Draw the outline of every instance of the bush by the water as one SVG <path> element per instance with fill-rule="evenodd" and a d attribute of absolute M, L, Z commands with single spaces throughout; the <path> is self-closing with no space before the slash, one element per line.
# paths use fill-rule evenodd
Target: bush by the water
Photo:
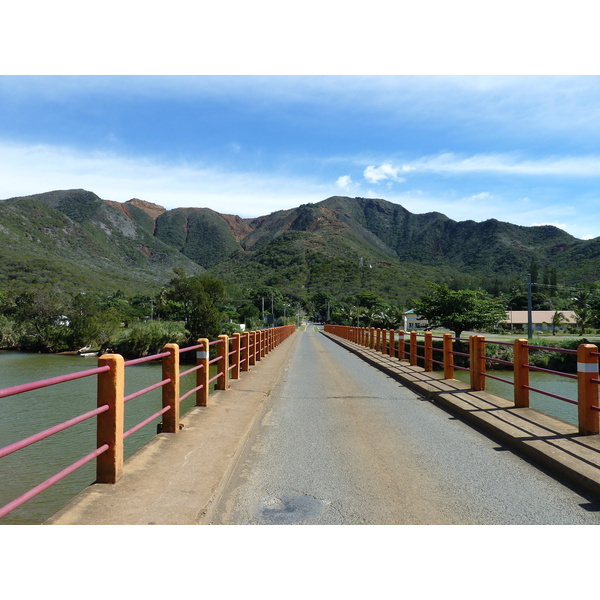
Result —
<path fill-rule="evenodd" d="M 160 353 L 165 344 L 170 343 L 174 343 L 181 344 L 185 342 L 187 333 L 182 322 L 162 321 L 152 321 L 150 322 L 143 322 L 135 324 L 126 329 L 122 330 L 120 334 L 112 343 L 110 350 L 127 357 L 142 357 Z"/>

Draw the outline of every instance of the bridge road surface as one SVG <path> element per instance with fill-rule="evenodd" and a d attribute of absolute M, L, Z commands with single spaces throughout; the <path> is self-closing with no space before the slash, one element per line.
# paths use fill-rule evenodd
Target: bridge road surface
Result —
<path fill-rule="evenodd" d="M 575 492 L 427 400 L 419 396 L 312 329 L 297 332 L 299 341 L 220 498 L 214 503 L 206 522 L 221 524 L 600 524 L 600 505 Z"/>

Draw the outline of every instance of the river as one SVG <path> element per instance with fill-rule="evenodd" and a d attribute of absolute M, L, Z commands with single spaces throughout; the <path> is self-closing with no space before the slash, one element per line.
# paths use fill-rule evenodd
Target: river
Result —
<path fill-rule="evenodd" d="M 575 425 L 578 425 L 578 413 L 576 405 L 535 392 L 530 391 L 530 407 L 539 411 Z M 530 386 L 574 400 L 577 400 L 577 380 L 547 373 L 530 371 Z M 486 377 L 486 390 L 492 393 L 512 401 L 514 400 L 514 385 Z M 514 371 L 491 371 L 490 374 L 512 382 L 514 377 Z M 455 379 L 468 383 L 470 379 L 469 371 L 455 370 Z"/>
<path fill-rule="evenodd" d="M 96 407 L 96 376 L 81 379 L 18 395 L 0 399 L 0 448 L 93 409 Z M 95 419 L 90 419 L 0 460 L 0 508 L 73 463 L 96 448 Z M 0 389 L 12 386 L 97 367 L 97 359 L 68 355 L 52 355 L 0 352 Z M 95 461 L 91 461 L 62 480 L 1 519 L 0 524 L 39 524 L 95 480 Z M 158 389 L 127 402 L 125 408 L 125 431 L 161 409 L 161 391 Z M 161 380 L 161 363 L 144 363 L 126 368 L 126 395 L 147 387 Z M 126 438 L 125 443 L 125 458 L 132 454 L 155 435 L 160 417 Z M 195 375 L 188 375 L 181 380 L 181 394 L 195 386 Z M 181 415 L 187 411 L 195 402 L 193 393 L 180 404 Z"/>

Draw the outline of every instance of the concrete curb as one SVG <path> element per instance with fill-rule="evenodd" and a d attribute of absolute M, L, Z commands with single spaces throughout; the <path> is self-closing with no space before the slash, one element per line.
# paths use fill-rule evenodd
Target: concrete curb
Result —
<path fill-rule="evenodd" d="M 512 402 L 484 391 L 472 391 L 467 384 L 454 380 L 443 379 L 443 374 L 438 372 L 425 372 L 423 368 L 415 366 L 322 331 L 328 338 L 420 395 L 428 399 L 454 415 L 519 453 L 558 478 L 595 497 L 600 498 L 600 435 L 581 436 L 575 426 L 530 408 L 515 408 Z"/>

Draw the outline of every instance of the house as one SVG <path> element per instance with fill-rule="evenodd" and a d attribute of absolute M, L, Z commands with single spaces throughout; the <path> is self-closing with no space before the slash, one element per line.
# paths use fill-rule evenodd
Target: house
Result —
<path fill-rule="evenodd" d="M 420 319 L 413 309 L 412 309 L 403 313 L 403 331 L 411 331 L 422 330 L 427 328 L 429 324 L 426 319 Z"/>
<path fill-rule="evenodd" d="M 556 331 L 560 331 L 570 327 L 576 326 L 576 319 L 575 312 L 567 310 L 559 311 L 551 310 L 535 311 L 532 311 L 532 325 L 534 331 L 552 331 L 552 320 L 556 312 L 562 313 L 564 319 L 562 324 L 556 327 Z M 502 321 L 501 325 L 508 328 L 512 331 L 515 329 L 521 329 L 526 330 L 528 326 L 528 311 L 523 310 L 519 311 L 508 311 L 506 320 Z"/>

